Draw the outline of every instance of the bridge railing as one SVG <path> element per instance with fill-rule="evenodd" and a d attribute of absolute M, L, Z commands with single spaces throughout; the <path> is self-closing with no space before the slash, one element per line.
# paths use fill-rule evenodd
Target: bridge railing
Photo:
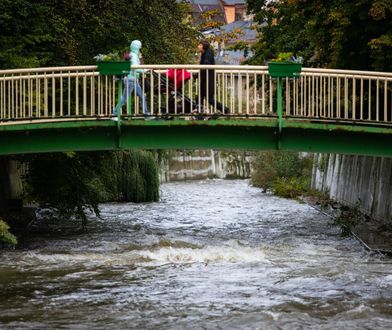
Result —
<path fill-rule="evenodd" d="M 219 65 L 211 66 L 189 65 L 144 65 L 133 68 L 139 76 L 138 80 L 146 101 L 141 103 L 135 88 L 131 94 L 125 89 L 125 103 L 121 110 L 121 115 L 135 117 L 142 116 L 147 111 L 155 115 L 167 115 L 183 117 L 194 116 L 195 112 L 202 112 L 213 115 L 220 111 L 232 117 L 259 117 L 276 116 L 276 80 L 269 77 L 267 66 L 235 66 Z M 77 66 L 27 69 L 0 70 L 0 122 L 35 120 L 71 120 L 89 118 L 110 118 L 116 105 L 119 85 L 116 76 L 100 75 L 96 66 Z M 299 79 L 283 79 L 283 108 L 285 117 L 309 120 L 348 121 L 383 124 L 392 124 L 392 73 L 334 70 L 304 68 Z M 204 74 L 212 75 L 213 79 L 202 83 Z"/>
<path fill-rule="evenodd" d="M 168 114 L 182 116 L 191 114 L 195 112 L 202 112 L 208 114 L 213 114 L 220 112 L 233 116 L 261 116 L 269 114 L 273 115 L 273 81 L 269 80 L 267 66 L 237 66 L 217 65 L 213 66 L 191 65 L 143 65 L 134 68 L 141 71 L 139 81 L 144 91 L 148 85 L 149 93 L 147 105 L 148 111 L 160 115 Z M 139 102 L 135 89 L 132 96 L 134 115 L 142 115 L 145 111 L 143 102 Z M 203 76 L 210 77 L 203 80 Z"/>
<path fill-rule="evenodd" d="M 284 81 L 285 101 L 284 107 L 286 116 L 337 121 L 342 121 L 369 122 L 381 124 L 392 124 L 392 73 L 338 70 L 328 69 L 322 69 L 304 68 L 299 79 Z"/>
<path fill-rule="evenodd" d="M 115 101 L 115 84 L 112 77 L 99 75 L 96 66 L 76 66 L 74 67 L 58 67 L 27 69 L 7 70 L 0 71 L 0 120 L 5 121 L 13 120 L 50 119 L 58 119 L 86 117 L 109 116 L 112 110 L 112 105 Z"/>

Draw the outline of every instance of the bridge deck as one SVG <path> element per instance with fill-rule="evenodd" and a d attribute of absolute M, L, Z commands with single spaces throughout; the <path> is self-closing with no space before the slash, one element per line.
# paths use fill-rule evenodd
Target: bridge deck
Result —
<path fill-rule="evenodd" d="M 208 148 L 227 149 L 286 150 L 392 156 L 392 73 L 351 71 L 304 68 L 299 79 L 285 78 L 279 81 L 269 76 L 267 66 L 210 66 L 188 65 L 145 65 L 130 69 L 144 69 L 139 81 L 146 97 L 146 103 L 140 102 L 135 92 L 127 96 L 125 105 L 120 111 L 121 120 L 114 122 L 111 114 L 122 91 L 121 81 L 112 76 L 100 75 L 96 66 L 21 69 L 0 71 L 0 154 L 11 154 L 81 150 L 110 150 L 126 148 Z M 214 70 L 216 84 L 212 103 L 199 98 L 201 89 L 200 78 L 201 70 Z M 196 110 L 208 113 L 213 119 L 217 112 L 217 101 L 226 107 L 227 115 L 211 120 L 193 120 L 192 111 Z M 186 70 L 193 72 L 188 81 L 169 82 L 167 73 L 169 69 Z M 140 118 L 147 107 L 159 119 L 146 121 Z M 168 112 L 172 113 L 173 120 L 161 119 Z M 280 89 L 282 90 L 281 108 L 277 101 Z M 147 89 L 148 81 L 151 87 Z"/>
<path fill-rule="evenodd" d="M 392 129 L 383 127 L 355 126 L 347 124 L 314 122 L 292 119 L 283 119 L 283 130 L 279 133 L 277 118 L 249 119 L 227 119 L 223 118 L 215 120 L 187 120 L 175 119 L 170 121 L 161 119 L 145 121 L 136 119 L 122 120 L 120 128 L 117 122 L 106 119 L 67 120 L 61 121 L 23 123 L 4 125 L 0 126 L 0 154 L 12 154 L 67 151 L 113 150 L 133 148 L 152 149 L 198 149 L 202 148 L 260 150 L 287 150 L 309 152 L 324 152 L 383 156 L 392 157 Z"/>

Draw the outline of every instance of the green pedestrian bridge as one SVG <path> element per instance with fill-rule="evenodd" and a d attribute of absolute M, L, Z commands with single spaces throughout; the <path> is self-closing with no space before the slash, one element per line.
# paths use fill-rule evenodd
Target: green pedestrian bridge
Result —
<path fill-rule="evenodd" d="M 116 115 L 111 115 L 122 92 L 123 81 L 120 76 L 100 73 L 97 66 L 59 67 L 6 70 L 0 71 L 0 155 L 31 153 L 100 150 L 113 150 L 134 148 L 151 149 L 192 149 L 211 148 L 218 149 L 279 150 L 385 156 L 392 156 L 392 73 L 303 68 L 301 74 L 295 78 L 277 78 L 270 76 L 267 66 L 223 66 L 177 65 L 145 65 L 132 68 L 140 72 L 139 83 L 145 96 L 145 104 L 136 94 L 136 90 L 126 95 L 126 103 Z M 201 100 L 200 95 L 200 70 L 213 70 L 215 79 L 213 100 Z M 228 109 L 227 113 L 216 112 L 217 101 Z M 145 106 L 152 115 L 144 116 Z M 169 70 L 175 75 L 170 78 Z"/>

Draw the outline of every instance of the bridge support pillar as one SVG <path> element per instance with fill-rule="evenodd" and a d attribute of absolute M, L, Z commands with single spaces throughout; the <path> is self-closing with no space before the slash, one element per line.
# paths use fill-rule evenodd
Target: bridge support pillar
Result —
<path fill-rule="evenodd" d="M 23 190 L 22 183 L 21 172 L 16 161 L 12 160 L 8 157 L 0 157 L 0 216 L 3 216 L 8 213 L 12 210 L 21 209 L 23 205 L 22 198 L 22 194 Z"/>
<path fill-rule="evenodd" d="M 9 164 L 9 158 L 5 156 L 1 157 L 0 158 L 0 216 L 3 216 L 8 213 L 9 208 L 8 205 L 8 201 L 10 197 L 11 194 L 10 189 Z"/>

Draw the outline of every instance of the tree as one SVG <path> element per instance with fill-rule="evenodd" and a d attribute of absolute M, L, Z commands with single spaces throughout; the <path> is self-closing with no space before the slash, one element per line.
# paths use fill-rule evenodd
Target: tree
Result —
<path fill-rule="evenodd" d="M 145 61 L 152 63 L 185 63 L 194 49 L 194 42 L 196 38 L 196 31 L 192 28 L 187 20 L 188 8 L 186 4 L 178 3 L 174 0 L 147 0 L 41 0 L 37 1 L 29 0 L 2 0 L 0 4 L 0 48 L 0 68 L 30 67 L 60 65 L 84 65 L 94 63 L 93 57 L 99 53 L 105 53 L 127 49 L 133 39 L 142 39 Z"/>
<path fill-rule="evenodd" d="M 93 0 L 1 0 L 0 5 L 0 69 L 50 66 L 94 64 L 94 55 L 129 49 L 130 42 L 134 39 L 142 40 L 145 59 L 147 63 L 186 63 L 194 51 L 197 34 L 188 21 L 188 5 L 171 0 Z M 29 187 L 29 197 L 42 205 L 54 207 L 64 216 L 77 216 L 86 224 L 85 210 L 89 209 L 99 214 L 98 203 L 109 201 L 132 201 L 136 202 L 155 201 L 159 199 L 159 184 L 157 167 L 153 155 L 149 152 L 120 152 L 72 153 L 45 154 L 25 156 L 23 160 L 28 163 L 28 170 L 26 181 Z"/>
<path fill-rule="evenodd" d="M 253 172 L 252 170 L 251 181 L 252 185 L 263 188 L 264 193 L 269 189 L 273 189 L 274 193 L 279 196 L 289 198 L 294 198 L 307 191 L 310 189 L 310 178 L 313 165 L 312 158 L 308 156 L 302 157 L 300 154 L 292 152 L 270 151 L 257 153 L 252 162 Z"/>
<path fill-rule="evenodd" d="M 314 0 L 307 1 L 293 0 L 270 1 L 256 0 L 248 0 L 248 10 L 255 15 L 255 19 L 260 23 L 266 23 L 265 27 L 261 28 L 261 38 L 254 48 L 255 54 L 253 63 L 262 63 L 274 57 L 280 52 L 293 52 L 303 57 L 306 65 L 323 67 L 388 71 L 392 71 L 392 2 L 384 0 L 334 0 L 330 1 Z"/>
<path fill-rule="evenodd" d="M 98 203 L 103 198 L 104 192 L 103 184 L 97 179 L 102 163 L 104 159 L 103 155 L 96 153 L 91 154 L 85 153 L 58 153 L 56 154 L 43 154 L 28 156 L 23 160 L 28 161 L 28 172 L 25 179 L 28 187 L 28 194 L 32 200 L 38 202 L 41 206 L 52 207 L 56 208 L 61 216 L 69 217 L 75 215 L 81 219 L 83 227 L 85 227 L 87 220 L 85 213 L 86 208 L 99 215 Z"/>
<path fill-rule="evenodd" d="M 28 165 L 28 171 L 25 178 L 28 187 L 27 192 L 28 197 L 42 207 L 54 207 L 60 215 L 66 218 L 73 216 L 80 218 L 84 228 L 87 222 L 86 211 L 87 209 L 99 216 L 99 203 L 111 201 L 125 202 L 144 202 L 157 201 L 159 197 L 159 186 L 158 169 L 154 158 L 150 152 L 140 151 L 129 151 L 119 152 L 88 152 L 27 155 L 22 158 Z"/>

